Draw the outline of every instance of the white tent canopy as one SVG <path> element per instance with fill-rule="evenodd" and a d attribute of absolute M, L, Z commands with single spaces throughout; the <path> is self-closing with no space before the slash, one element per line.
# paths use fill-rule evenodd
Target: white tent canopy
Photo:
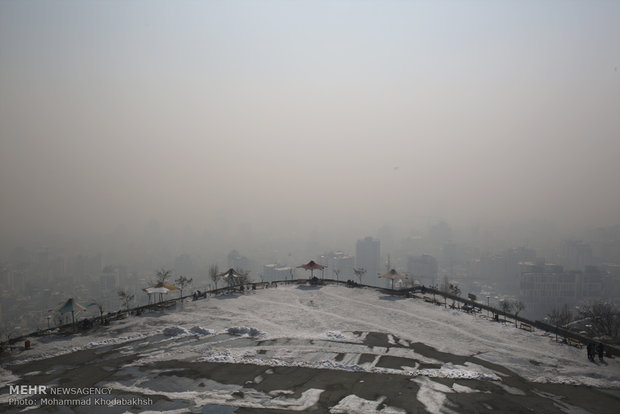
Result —
<path fill-rule="evenodd" d="M 150 287 L 144 289 L 145 292 L 150 295 L 151 294 L 161 293 L 162 294 L 167 294 L 171 290 L 165 287 Z"/>

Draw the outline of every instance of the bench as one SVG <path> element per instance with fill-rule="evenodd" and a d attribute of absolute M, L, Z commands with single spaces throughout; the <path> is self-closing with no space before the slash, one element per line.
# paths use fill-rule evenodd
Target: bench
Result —
<path fill-rule="evenodd" d="M 522 323 L 520 323 L 520 329 L 526 330 L 530 332 L 534 331 L 533 330 L 532 326 L 528 324 Z"/>
<path fill-rule="evenodd" d="M 572 338 L 567 338 L 567 344 L 581 349 L 582 347 L 583 349 L 583 345 L 579 340 Z"/>

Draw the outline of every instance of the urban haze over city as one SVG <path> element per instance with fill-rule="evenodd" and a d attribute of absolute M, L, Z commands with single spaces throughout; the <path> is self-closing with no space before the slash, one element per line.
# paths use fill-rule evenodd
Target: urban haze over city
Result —
<path fill-rule="evenodd" d="M 490 2 L 370 1 L 94 2 L 0 1 L 0 339 L 48 327 L 48 315 L 71 297 L 113 312 L 121 308 L 119 290 L 135 294 L 134 305 L 148 302 L 143 288 L 151 286 L 161 268 L 193 280 L 190 290 L 214 288 L 209 268 L 245 270 L 252 281 L 309 277 L 299 266 L 311 260 L 328 266 L 320 277 L 388 286 L 378 275 L 392 268 L 409 276 L 400 285 L 439 286 L 445 279 L 484 301 L 521 300 L 526 316 L 542 320 L 553 308 L 620 299 L 620 3 L 616 1 L 516 1 Z M 353 270 L 362 267 L 367 271 L 360 281 Z M 541 279 L 548 289 L 541 300 Z"/>

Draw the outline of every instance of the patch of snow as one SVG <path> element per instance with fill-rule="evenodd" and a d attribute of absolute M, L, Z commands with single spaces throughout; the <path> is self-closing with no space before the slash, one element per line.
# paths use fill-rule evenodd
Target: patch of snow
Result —
<path fill-rule="evenodd" d="M 20 379 L 20 378 L 14 375 L 9 371 L 5 370 L 4 368 L 0 367 L 0 388 L 3 388 L 16 381 Z"/>
<path fill-rule="evenodd" d="M 327 331 L 325 335 L 328 339 L 333 340 L 347 340 L 348 338 L 340 331 Z"/>
<path fill-rule="evenodd" d="M 323 390 L 312 388 L 304 391 L 299 398 L 286 398 L 281 395 L 275 396 L 245 388 L 240 393 L 241 385 L 237 390 L 227 389 L 214 389 L 195 391 L 169 391 L 131 385 L 125 385 L 118 382 L 112 382 L 105 385 L 117 391 L 147 396 L 155 395 L 162 396 L 174 401 L 183 402 L 197 408 L 203 407 L 210 404 L 248 408 L 257 408 L 271 410 L 306 411 L 318 402 Z"/>
<path fill-rule="evenodd" d="M 380 397 L 375 401 L 366 400 L 355 395 L 349 395 L 339 401 L 337 405 L 331 408 L 329 412 L 335 414 L 373 414 L 377 413 L 388 414 L 400 414 L 407 412 L 398 408 L 386 406 L 379 410 L 378 408 L 387 397 Z"/>
<path fill-rule="evenodd" d="M 417 400 L 424 406 L 426 410 L 432 414 L 448 413 L 449 414 L 455 414 L 457 413 L 446 406 L 448 402 L 446 394 L 454 392 L 451 388 L 445 385 L 433 381 L 428 378 L 418 377 L 418 378 L 411 379 L 419 385 L 419 389 L 417 395 Z"/>
<path fill-rule="evenodd" d="M 191 333 L 197 335 L 207 336 L 212 335 L 216 332 L 215 331 L 208 329 L 203 328 L 199 326 L 195 326 L 189 329 L 190 334 Z"/>
<path fill-rule="evenodd" d="M 288 390 L 272 390 L 274 391 L 270 391 L 268 394 L 273 397 L 278 397 L 284 395 L 291 395 L 295 393 L 294 391 Z"/>
<path fill-rule="evenodd" d="M 481 372 L 467 368 L 448 365 L 438 369 L 419 369 L 408 367 L 401 369 L 386 368 L 370 365 L 346 364 L 332 360 L 323 359 L 315 361 L 305 361 L 298 355 L 293 358 L 278 359 L 278 358 L 263 359 L 257 356 L 254 349 L 223 349 L 219 350 L 208 350 L 196 361 L 203 362 L 247 364 L 272 367 L 282 366 L 287 367 L 299 367 L 319 369 L 337 370 L 353 372 L 366 372 L 384 374 L 391 374 L 416 377 L 421 376 L 432 378 L 451 378 L 496 381 L 501 379 L 495 375 L 487 372 Z"/>
<path fill-rule="evenodd" d="M 139 334 L 135 335 L 131 335 L 118 337 L 106 338 L 100 339 L 96 341 L 92 341 L 86 344 L 85 348 L 89 349 L 103 346 L 112 345 L 118 344 L 143 338 L 144 338 L 144 334 Z"/>
<path fill-rule="evenodd" d="M 231 335 L 240 336 L 256 337 L 260 337 L 265 335 L 265 333 L 255 328 L 251 327 L 247 327 L 241 326 L 243 327 L 232 327 L 227 329 L 226 332 Z"/>
<path fill-rule="evenodd" d="M 497 385 L 502 388 L 507 392 L 512 395 L 520 395 L 522 396 L 527 394 L 523 391 L 517 388 L 509 386 L 503 383 L 498 383 L 495 385 Z"/>
<path fill-rule="evenodd" d="M 189 334 L 188 330 L 182 327 L 178 326 L 171 326 L 173 327 L 168 327 L 164 329 L 163 329 L 162 333 L 167 336 L 178 336 L 187 335 Z"/>
<path fill-rule="evenodd" d="M 418 375 L 420 375 L 432 378 L 443 378 L 466 379 L 472 379 L 488 381 L 500 381 L 501 379 L 495 374 L 487 372 L 482 372 L 477 370 L 467 369 L 463 367 L 449 365 L 445 365 L 438 369 L 424 369 L 418 370 Z"/>
<path fill-rule="evenodd" d="M 479 392 L 479 391 L 463 385 L 459 384 L 455 382 L 452 387 L 453 391 L 457 393 L 472 393 Z"/>

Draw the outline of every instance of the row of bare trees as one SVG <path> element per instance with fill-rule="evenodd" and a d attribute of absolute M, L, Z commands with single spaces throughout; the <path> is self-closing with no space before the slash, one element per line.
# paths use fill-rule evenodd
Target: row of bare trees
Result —
<path fill-rule="evenodd" d="M 209 277 L 213 282 L 216 290 L 218 287 L 218 283 L 222 278 L 218 265 L 211 265 L 208 271 Z M 172 271 L 161 267 L 156 273 L 156 283 L 167 283 L 172 277 Z M 234 280 L 229 280 L 228 282 L 230 286 L 239 285 L 243 285 L 249 283 L 249 272 L 241 270 L 239 272 L 241 275 L 234 278 Z M 181 296 L 183 296 L 183 290 L 187 287 L 191 286 L 193 282 L 193 278 L 188 278 L 184 276 L 179 276 L 175 281 L 174 279 L 175 285 L 181 290 Z"/>
<path fill-rule="evenodd" d="M 163 267 L 156 271 L 155 277 L 155 281 L 151 281 L 151 284 L 157 285 L 158 284 L 165 284 L 169 282 L 172 277 L 172 271 Z M 135 294 L 131 293 L 124 289 L 118 291 L 118 295 L 121 301 L 123 307 L 128 310 L 135 299 Z M 183 296 L 183 290 L 188 287 L 193 283 L 193 278 L 188 278 L 184 276 L 179 276 L 175 281 L 175 286 L 179 288 L 181 297 Z M 103 313 L 102 309 L 99 310 Z"/>
<path fill-rule="evenodd" d="M 163 284 L 167 283 L 172 276 L 172 271 L 168 269 L 161 267 L 156 273 L 156 284 Z M 183 296 L 183 290 L 187 287 L 191 286 L 193 282 L 193 278 L 188 278 L 181 275 L 174 281 L 176 286 L 179 288 L 181 296 Z"/>
<path fill-rule="evenodd" d="M 568 305 L 553 309 L 547 316 L 548 322 L 556 327 L 566 327 L 573 322 L 581 322 L 589 337 L 602 337 L 617 338 L 620 334 L 620 310 L 613 304 L 609 302 L 598 301 L 585 303 L 575 308 L 577 312 L 575 316 Z"/>
<path fill-rule="evenodd" d="M 524 303 L 518 300 L 513 301 L 505 300 L 501 300 L 500 303 L 500 310 L 505 314 L 513 314 L 515 318 L 515 326 L 517 326 L 517 320 L 519 313 L 525 309 Z"/>

